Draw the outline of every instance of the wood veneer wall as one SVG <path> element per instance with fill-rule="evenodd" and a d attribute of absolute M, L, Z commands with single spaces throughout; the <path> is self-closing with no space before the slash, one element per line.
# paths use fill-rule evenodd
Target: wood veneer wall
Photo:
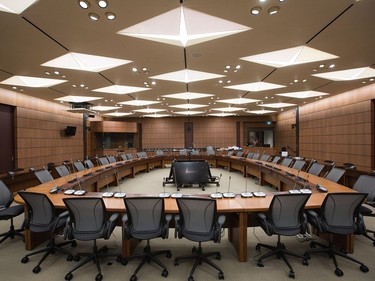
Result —
<path fill-rule="evenodd" d="M 300 144 L 300 156 L 311 158 L 321 161 L 329 159 L 335 161 L 339 166 L 346 162 L 354 163 L 358 169 L 371 172 L 374 168 L 374 158 L 373 151 L 374 147 L 373 138 L 372 101 L 375 97 L 375 84 L 364 87 L 328 98 L 300 107 L 299 122 Z M 287 123 L 291 123 L 293 118 L 293 111 L 288 111 L 278 115 L 277 134 L 276 138 L 279 142 L 281 137 L 286 144 L 292 146 L 295 142 L 292 137 L 286 137 L 290 134 Z"/>
<path fill-rule="evenodd" d="M 6 104 L 11 105 L 16 107 L 15 117 L 16 131 L 15 142 L 16 150 L 16 167 L 27 168 L 38 168 L 50 162 L 56 163 L 60 163 L 65 160 L 74 159 L 83 159 L 83 119 L 81 114 L 75 114 L 66 112 L 66 106 L 46 101 L 3 89 L 0 89 L 0 102 Z M 76 136 L 69 137 L 61 136 L 61 131 L 68 126 L 77 126 Z"/>

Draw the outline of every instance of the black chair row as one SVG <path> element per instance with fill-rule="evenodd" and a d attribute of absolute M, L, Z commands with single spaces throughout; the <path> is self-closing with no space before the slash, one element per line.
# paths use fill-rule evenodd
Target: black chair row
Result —
<path fill-rule="evenodd" d="M 45 248 L 40 249 L 24 256 L 21 263 L 28 263 L 30 257 L 40 253 L 45 253 L 33 269 L 33 273 L 40 273 L 41 265 L 46 258 L 57 251 L 67 255 L 67 261 L 79 261 L 82 256 L 86 257 L 70 270 L 65 276 L 65 280 L 72 280 L 74 272 L 90 261 L 95 263 L 98 271 L 95 280 L 99 281 L 103 279 L 100 263 L 100 258 L 104 256 L 109 257 L 114 257 L 125 266 L 131 259 L 142 258 L 141 262 L 132 275 L 130 281 L 136 281 L 138 271 L 147 263 L 153 261 L 163 269 L 162 276 L 167 277 L 169 272 L 166 267 L 156 256 L 163 254 L 170 258 L 172 254 L 169 250 L 155 252 L 151 252 L 150 240 L 159 237 L 168 239 L 169 225 L 173 215 L 164 213 L 164 199 L 157 197 L 137 197 L 124 199 L 127 212 L 122 218 L 123 226 L 123 239 L 135 238 L 148 241 L 142 253 L 131 256 L 125 259 L 120 257 L 120 253 L 109 253 L 107 247 L 98 249 L 96 239 L 109 239 L 119 218 L 119 213 L 108 214 L 102 198 L 79 197 L 63 198 L 67 211 L 59 214 L 50 200 L 45 194 L 23 191 L 18 193 L 26 203 L 28 212 L 26 218 L 25 228 L 34 232 L 50 232 L 50 238 Z M 225 215 L 218 216 L 216 212 L 216 200 L 204 198 L 178 198 L 177 202 L 180 212 L 175 217 L 176 237 L 188 239 L 199 243 L 198 248 L 194 248 L 194 254 L 189 256 L 175 257 L 174 265 L 178 265 L 180 260 L 190 258 L 196 260 L 187 280 L 194 281 L 193 274 L 197 266 L 205 262 L 217 269 L 219 279 L 224 279 L 224 273 L 219 267 L 210 261 L 207 257 L 214 254 L 217 259 L 221 259 L 220 252 L 208 253 L 202 253 L 201 242 L 208 241 L 220 242 L 222 225 L 225 221 Z M 86 241 L 93 241 L 93 250 L 89 253 L 79 253 L 75 256 L 63 247 L 70 244 L 73 248 L 77 245 L 75 240 Z M 63 232 L 67 240 L 61 243 L 56 243 L 55 234 Z"/>

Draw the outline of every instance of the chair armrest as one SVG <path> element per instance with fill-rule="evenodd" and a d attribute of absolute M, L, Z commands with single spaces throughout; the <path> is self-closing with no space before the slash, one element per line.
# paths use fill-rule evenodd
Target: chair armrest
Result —
<path fill-rule="evenodd" d="M 266 234 L 270 236 L 271 234 L 272 236 L 273 232 L 269 227 L 269 224 L 267 220 L 267 217 L 265 213 L 257 213 L 257 218 L 261 226 L 266 233 Z"/>
<path fill-rule="evenodd" d="M 114 223 L 117 219 L 119 217 L 119 213 L 115 213 L 111 215 L 110 220 L 109 218 L 110 223 Z"/>
<path fill-rule="evenodd" d="M 63 212 L 57 216 L 57 217 L 53 226 L 53 229 L 57 229 L 56 228 L 59 224 L 61 220 L 69 218 L 69 212 L 67 211 L 65 211 Z"/>
<path fill-rule="evenodd" d="M 218 223 L 221 228 L 224 223 L 225 223 L 226 217 L 225 215 L 220 215 L 218 218 Z"/>
<path fill-rule="evenodd" d="M 178 234 L 179 234 L 179 227 L 180 215 L 178 214 L 174 216 L 175 226 L 175 238 L 179 237 L 180 238 Z"/>
<path fill-rule="evenodd" d="M 113 213 L 107 222 L 106 226 L 105 236 L 102 238 L 106 239 L 109 239 L 110 236 L 116 226 L 116 222 L 119 215 L 118 213 Z"/>
<path fill-rule="evenodd" d="M 130 237 L 128 225 L 128 215 L 126 214 L 124 214 L 122 218 L 122 226 L 123 232 L 122 230 L 123 234 L 122 232 L 123 239 L 129 239 Z"/>
<path fill-rule="evenodd" d="M 323 226 L 320 221 L 319 216 L 315 211 L 311 210 L 307 210 L 306 212 L 307 218 L 309 223 L 313 224 L 318 230 L 319 232 L 323 233 L 325 232 L 325 228 L 324 230 Z"/>

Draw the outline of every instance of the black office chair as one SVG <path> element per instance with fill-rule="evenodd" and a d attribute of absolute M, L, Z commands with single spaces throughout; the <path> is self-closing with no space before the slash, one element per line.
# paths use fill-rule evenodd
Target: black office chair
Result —
<path fill-rule="evenodd" d="M 104 165 L 109 164 L 109 162 L 107 158 L 108 157 L 102 156 L 104 157 L 99 157 L 98 160 L 100 165 Z"/>
<path fill-rule="evenodd" d="M 335 168 L 332 168 L 326 176 L 325 179 L 336 183 L 340 180 L 345 173 L 346 171 L 343 169 L 338 168 L 334 167 Z"/>
<path fill-rule="evenodd" d="M 270 157 L 270 155 L 266 154 L 262 154 L 262 156 L 260 158 L 261 161 L 269 161 Z"/>
<path fill-rule="evenodd" d="M 74 167 L 75 170 L 78 171 L 82 171 L 86 169 L 86 168 L 82 162 L 81 161 L 77 161 L 73 163 Z"/>
<path fill-rule="evenodd" d="M 169 258 L 172 256 L 170 250 L 164 250 L 155 252 L 151 252 L 150 241 L 152 239 L 160 237 L 164 239 L 168 238 L 169 230 L 169 225 L 172 215 L 164 213 L 164 199 L 157 197 L 136 197 L 132 198 L 124 198 L 127 213 L 123 217 L 123 238 L 126 239 L 134 238 L 142 240 L 147 240 L 147 244 L 144 248 L 143 253 L 130 256 L 126 259 L 142 258 L 140 263 L 132 275 L 129 281 L 136 281 L 137 279 L 136 273 L 144 266 L 146 262 L 148 263 L 152 261 L 159 265 L 163 269 L 162 276 L 166 277 L 168 276 L 168 272 L 167 268 L 156 256 L 164 254 Z"/>
<path fill-rule="evenodd" d="M 289 268 L 289 277 L 294 278 L 295 274 L 293 269 L 286 257 L 286 255 L 297 257 L 302 259 L 303 265 L 307 265 L 307 259 L 302 255 L 298 255 L 290 251 L 286 250 L 284 243 L 281 242 L 281 236 L 293 236 L 301 233 L 305 233 L 307 229 L 307 219 L 303 209 L 311 194 L 276 194 L 272 199 L 268 213 L 258 213 L 257 217 L 261 227 L 265 232 L 269 236 L 276 234 L 278 237 L 277 246 L 272 246 L 260 243 L 256 244 L 256 250 L 259 251 L 263 247 L 271 250 L 258 258 L 257 264 L 259 267 L 263 267 L 263 260 L 271 256 L 275 255 L 279 258 L 282 258 Z"/>
<path fill-rule="evenodd" d="M 55 166 L 55 170 L 56 170 L 60 177 L 64 177 L 70 174 L 70 171 L 67 166 L 63 164 L 64 165 L 61 165 Z"/>
<path fill-rule="evenodd" d="M 338 250 L 334 244 L 333 234 L 349 235 L 362 230 L 364 227 L 362 215 L 359 213 L 359 209 L 368 194 L 353 192 L 345 192 L 343 193 L 328 193 L 325 198 L 320 209 L 317 212 L 313 210 L 308 210 L 307 212 L 308 221 L 317 229 L 319 233 L 327 233 L 329 236 L 329 244 L 327 245 L 314 241 L 309 244 L 313 248 L 319 246 L 320 248 L 312 249 L 305 252 L 305 257 L 310 259 L 310 254 L 319 253 L 327 253 L 330 258 L 332 258 L 335 268 L 335 274 L 342 277 L 343 273 L 339 267 L 335 256 L 339 256 L 359 264 L 361 272 L 367 272 L 370 270 L 363 263 L 351 257 L 344 251 Z"/>
<path fill-rule="evenodd" d="M 360 206 L 359 212 L 364 216 L 371 217 L 375 218 L 375 214 L 370 208 L 366 207 L 366 204 L 372 207 L 375 207 L 375 178 L 374 176 L 366 175 L 361 175 L 356 181 L 354 185 L 353 184 L 353 189 L 359 192 L 366 193 L 367 193 L 367 198 L 365 203 Z M 364 236 L 372 241 L 374 246 L 375 246 L 375 239 L 367 234 L 369 233 L 373 233 L 375 237 L 375 231 L 366 229 L 364 229 L 360 234 Z"/>
<path fill-rule="evenodd" d="M 321 176 L 320 175 L 323 170 L 325 166 L 326 165 L 317 162 L 313 162 L 315 163 L 312 163 L 308 170 L 306 172 L 313 175 L 317 176 Z"/>
<path fill-rule="evenodd" d="M 24 238 L 24 236 L 22 233 L 24 230 L 23 224 L 20 229 L 15 230 L 13 219 L 20 215 L 24 212 L 24 206 L 20 205 L 16 205 L 10 206 L 13 202 L 13 195 L 5 184 L 0 180 L 0 220 L 10 220 L 10 227 L 8 231 L 4 233 L 0 234 L 1 239 L 0 244 L 9 238 L 13 240 L 15 236 L 18 236 Z"/>
<path fill-rule="evenodd" d="M 278 163 L 281 159 L 281 157 L 277 156 L 275 156 L 272 160 L 271 162 L 275 164 L 279 164 Z"/>
<path fill-rule="evenodd" d="M 34 172 L 35 176 L 37 177 L 41 184 L 49 182 L 54 180 L 51 174 L 47 169 L 43 168 L 43 169 L 38 170 Z"/>
<path fill-rule="evenodd" d="M 87 160 L 84 160 L 84 165 L 85 165 L 87 169 L 93 168 L 94 166 L 93 162 L 89 159 L 85 159 Z"/>
<path fill-rule="evenodd" d="M 25 263 L 29 262 L 29 257 L 41 253 L 45 253 L 33 269 L 33 273 L 39 273 L 41 270 L 41 264 L 48 256 L 53 254 L 57 251 L 67 255 L 67 260 L 72 262 L 73 258 L 72 253 L 62 247 L 67 245 L 76 246 L 76 241 L 73 240 L 56 243 L 55 237 L 57 233 L 62 233 L 64 226 L 69 215 L 67 211 L 57 214 L 55 207 L 48 197 L 44 193 L 28 192 L 23 191 L 18 193 L 27 205 L 27 215 L 25 221 L 25 229 L 36 233 L 48 232 L 50 236 L 48 243 L 45 247 L 24 256 L 20 262 Z"/>
<path fill-rule="evenodd" d="M 293 158 L 288 157 L 284 157 L 286 158 L 282 158 L 284 159 L 282 160 L 280 165 L 282 166 L 289 167 L 293 161 Z"/>
<path fill-rule="evenodd" d="M 113 163 L 117 162 L 116 158 L 112 155 L 108 156 L 107 155 L 107 159 L 109 163 Z"/>
<path fill-rule="evenodd" d="M 97 248 L 97 239 L 109 239 L 116 225 L 116 221 L 119 216 L 119 213 L 113 213 L 109 218 L 104 202 L 102 198 L 77 197 L 75 198 L 63 198 L 64 203 L 69 212 L 70 218 L 67 220 L 65 232 L 65 236 L 70 239 L 74 238 L 83 241 L 93 241 L 93 250 L 89 253 L 80 253 L 76 255 L 74 259 L 78 261 L 83 256 L 87 257 L 66 274 L 65 280 L 71 280 L 73 277 L 73 272 L 84 265 L 91 261 L 93 261 L 96 265 L 98 272 L 95 279 L 97 281 L 101 281 L 103 278 L 99 261 L 99 257 L 116 257 L 118 262 L 122 261 L 118 253 L 107 253 L 108 249 L 104 246 L 101 250 Z"/>
<path fill-rule="evenodd" d="M 192 255 L 186 255 L 175 258 L 174 265 L 179 265 L 179 261 L 185 259 L 196 259 L 188 278 L 189 281 L 194 281 L 193 275 L 196 267 L 204 262 L 211 266 L 217 270 L 219 279 L 224 279 L 224 274 L 221 268 L 208 259 L 209 256 L 215 256 L 219 261 L 221 258 L 220 252 L 213 252 L 203 253 L 201 243 L 207 241 L 212 241 L 216 243 L 219 243 L 221 239 L 221 230 L 225 220 L 225 216 L 223 215 L 218 216 L 216 210 L 216 200 L 205 198 L 181 197 L 183 198 L 176 198 L 179 211 L 179 214 L 175 216 L 175 236 L 181 239 L 184 237 L 188 239 L 199 243 L 198 248 L 194 247 Z"/>
<path fill-rule="evenodd" d="M 297 160 L 293 163 L 292 168 L 297 170 L 300 171 L 302 170 L 306 163 L 306 161 L 304 160 L 299 159 Z"/>

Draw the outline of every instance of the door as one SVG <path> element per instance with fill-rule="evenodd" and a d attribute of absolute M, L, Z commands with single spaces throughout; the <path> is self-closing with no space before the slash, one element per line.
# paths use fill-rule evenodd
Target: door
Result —
<path fill-rule="evenodd" d="M 14 107 L 6 105 L 0 104 L 0 130 L 1 134 L 0 141 L 0 153 L 1 157 L 0 166 L 0 173 L 3 173 L 11 171 L 15 168 L 15 148 L 14 125 Z"/>

